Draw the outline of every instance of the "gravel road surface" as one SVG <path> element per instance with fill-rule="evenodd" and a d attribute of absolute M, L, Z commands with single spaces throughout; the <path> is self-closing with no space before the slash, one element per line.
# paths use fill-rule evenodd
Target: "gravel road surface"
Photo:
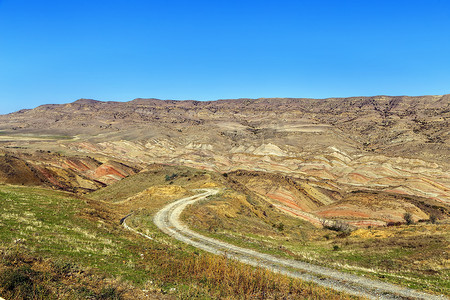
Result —
<path fill-rule="evenodd" d="M 207 237 L 191 230 L 186 226 L 180 222 L 180 216 L 183 210 L 189 205 L 206 198 L 219 192 L 217 189 L 202 189 L 203 192 L 194 196 L 183 198 L 167 205 L 156 214 L 154 218 L 154 222 L 158 228 L 167 234 L 179 240 L 205 251 L 219 255 L 223 255 L 254 266 L 267 268 L 272 271 L 287 275 L 296 278 L 316 283 L 322 286 L 331 288 L 338 291 L 342 291 L 353 295 L 366 297 L 372 299 L 450 299 L 442 295 L 435 295 L 429 294 L 404 287 L 338 271 L 334 269 L 319 266 L 304 262 L 289 259 L 279 258 L 271 255 L 240 247 Z"/>

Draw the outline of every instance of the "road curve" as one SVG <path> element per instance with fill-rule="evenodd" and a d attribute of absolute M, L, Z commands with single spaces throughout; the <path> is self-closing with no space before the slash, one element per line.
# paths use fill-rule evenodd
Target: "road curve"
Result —
<path fill-rule="evenodd" d="M 363 277 L 342 272 L 328 268 L 294 260 L 281 258 L 240 247 L 207 237 L 193 231 L 188 228 L 180 222 L 180 216 L 182 212 L 187 206 L 214 194 L 218 193 L 218 189 L 201 189 L 205 192 L 193 196 L 180 199 L 167 205 L 156 214 L 154 218 L 154 222 L 158 228 L 167 234 L 181 241 L 208 252 L 219 255 L 223 255 L 254 266 L 267 268 L 269 270 L 307 281 L 313 282 L 325 287 L 331 288 L 338 291 L 342 291 L 353 295 L 366 297 L 372 299 L 449 299 L 445 296 L 428 294 L 411 289 Z"/>

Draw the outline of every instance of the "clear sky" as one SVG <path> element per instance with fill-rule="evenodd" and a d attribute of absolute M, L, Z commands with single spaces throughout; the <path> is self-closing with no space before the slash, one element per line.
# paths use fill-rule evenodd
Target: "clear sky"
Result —
<path fill-rule="evenodd" d="M 400 0 L 318 1 L 210 0 L 206 1 L 82 0 L 0 0 L 0 114 L 49 103 L 68 103 L 80 98 L 91 98 L 99 100 L 127 101 L 140 97 L 144 98 L 213 100 L 222 98 L 297 97 L 311 97 L 316 98 L 373 95 L 417 95 L 450 93 L 450 0 L 404 1 Z"/>

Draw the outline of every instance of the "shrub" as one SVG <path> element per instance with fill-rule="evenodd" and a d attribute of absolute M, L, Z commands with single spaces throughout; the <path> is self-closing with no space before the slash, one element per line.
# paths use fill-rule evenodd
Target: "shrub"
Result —
<path fill-rule="evenodd" d="M 171 174 L 173 175 L 166 175 L 165 177 L 165 181 L 171 181 L 177 177 L 179 175 L 176 173 Z"/>
<path fill-rule="evenodd" d="M 347 231 L 343 231 L 338 234 L 337 235 L 338 238 L 343 238 L 347 237 L 351 235 L 351 230 L 345 230 Z"/>
<path fill-rule="evenodd" d="M 429 219 L 432 224 L 436 224 L 437 220 L 437 217 L 434 215 L 430 215 L 430 218 Z"/>
<path fill-rule="evenodd" d="M 406 212 L 403 217 L 407 225 L 415 224 L 414 223 L 414 221 L 412 217 L 412 214 L 408 212 Z"/>
<path fill-rule="evenodd" d="M 281 222 L 280 222 L 277 227 L 277 228 L 279 231 L 283 231 L 284 229 L 284 224 Z"/>
<path fill-rule="evenodd" d="M 398 226 L 402 225 L 404 223 L 400 222 L 388 222 L 386 225 L 387 227 Z"/>

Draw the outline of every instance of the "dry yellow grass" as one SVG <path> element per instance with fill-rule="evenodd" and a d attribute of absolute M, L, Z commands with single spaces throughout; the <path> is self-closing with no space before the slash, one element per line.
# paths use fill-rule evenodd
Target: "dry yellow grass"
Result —
<path fill-rule="evenodd" d="M 207 254 L 191 256 L 173 265 L 167 267 L 169 277 L 184 277 L 188 276 L 192 280 L 197 281 L 213 289 L 214 297 L 224 299 L 330 299 L 354 299 L 356 298 L 308 283 L 271 272 L 265 269 L 255 268 L 229 259 L 225 257 Z"/>

